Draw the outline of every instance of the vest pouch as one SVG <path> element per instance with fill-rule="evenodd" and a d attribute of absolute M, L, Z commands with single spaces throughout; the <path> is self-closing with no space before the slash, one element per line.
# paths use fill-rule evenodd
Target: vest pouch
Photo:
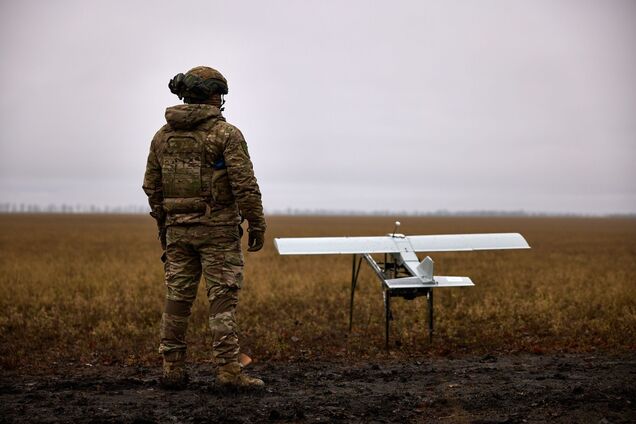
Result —
<path fill-rule="evenodd" d="M 198 213 L 196 212 L 204 213 L 208 207 L 208 205 L 205 198 L 201 197 L 193 197 L 191 198 L 164 198 L 163 203 L 163 208 L 167 215 L 183 213 Z"/>
<path fill-rule="evenodd" d="M 212 195 L 215 203 L 222 205 L 228 205 L 233 203 L 235 199 L 231 189 L 227 169 L 223 168 L 224 169 L 215 169 L 212 178 L 212 182 L 211 186 L 212 190 Z"/>
<path fill-rule="evenodd" d="M 189 136 L 173 136 L 168 139 L 162 162 L 162 185 L 164 198 L 194 198 L 201 197 L 202 193 L 201 168 L 202 168 L 202 147 L 195 137 Z"/>

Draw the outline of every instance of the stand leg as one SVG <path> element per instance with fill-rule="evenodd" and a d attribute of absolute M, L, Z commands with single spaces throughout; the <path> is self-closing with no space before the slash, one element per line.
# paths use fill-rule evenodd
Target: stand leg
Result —
<path fill-rule="evenodd" d="M 385 349 L 388 350 L 389 348 L 389 329 L 391 316 L 390 305 L 390 295 L 389 291 L 386 290 L 382 293 L 384 294 L 385 312 Z"/>
<path fill-rule="evenodd" d="M 349 332 L 351 332 L 352 328 L 353 309 L 354 303 L 354 296 L 362 261 L 362 257 L 360 258 L 356 268 L 356 263 L 357 255 L 355 254 L 353 255 L 352 268 L 351 293 L 350 298 L 350 310 L 349 319 L 350 317 L 349 326 Z"/>
<path fill-rule="evenodd" d="M 357 276 L 356 273 L 356 254 L 353 255 L 352 266 L 352 278 L 351 283 L 350 306 L 350 310 L 349 319 L 350 317 L 349 326 L 349 332 L 351 332 L 352 328 L 353 309 L 354 301 L 354 296 L 356 285 Z"/>
<path fill-rule="evenodd" d="M 433 302 L 433 289 L 429 289 L 428 294 L 427 292 L 428 306 L 428 315 L 429 337 L 429 342 L 432 343 L 433 336 L 434 330 L 434 325 Z"/>

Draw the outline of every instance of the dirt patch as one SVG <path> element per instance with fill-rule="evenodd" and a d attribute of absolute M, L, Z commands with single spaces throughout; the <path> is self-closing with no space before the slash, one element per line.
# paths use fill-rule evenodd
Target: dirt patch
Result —
<path fill-rule="evenodd" d="M 616 356 L 570 354 L 565 355 L 525 355 L 498 357 L 491 356 L 449 359 L 420 358 L 408 362 L 393 360 L 354 363 L 334 362 L 279 363 L 257 364 L 251 367 L 250 372 L 263 378 L 267 384 L 266 389 L 256 392 L 231 393 L 218 390 L 214 383 L 214 368 L 208 364 L 191 366 L 192 380 L 185 391 L 164 391 L 157 386 L 160 369 L 139 367 L 77 367 L 61 370 L 56 375 L 32 376 L 4 372 L 0 379 L 0 422 L 178 423 L 333 422 L 377 422 L 502 423 L 543 422 L 618 423 L 636 422 L 636 353 Z"/>

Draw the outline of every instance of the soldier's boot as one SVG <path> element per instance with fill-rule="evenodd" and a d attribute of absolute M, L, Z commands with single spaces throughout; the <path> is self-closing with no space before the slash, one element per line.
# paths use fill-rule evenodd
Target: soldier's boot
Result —
<path fill-rule="evenodd" d="M 232 362 L 219 367 L 216 376 L 216 381 L 220 386 L 228 388 L 241 389 L 261 388 L 265 386 L 265 383 L 261 379 L 249 376 L 242 371 L 242 366 L 237 362 Z"/>
<path fill-rule="evenodd" d="M 162 388 L 176 390 L 185 388 L 189 379 L 186 368 L 185 362 L 186 356 L 186 352 L 182 351 L 175 352 L 171 352 L 164 354 L 163 363 L 163 374 L 160 380 L 160 384 Z"/>

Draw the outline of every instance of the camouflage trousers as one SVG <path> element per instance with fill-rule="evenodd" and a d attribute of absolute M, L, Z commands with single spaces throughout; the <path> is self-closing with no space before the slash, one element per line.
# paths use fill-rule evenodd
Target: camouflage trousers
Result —
<path fill-rule="evenodd" d="M 241 250 L 239 231 L 237 226 L 214 226 L 192 225 L 190 226 L 168 226 L 165 271 L 165 282 L 167 289 L 166 302 L 161 324 L 161 340 L 159 351 L 166 358 L 183 354 L 187 347 L 185 339 L 191 308 L 196 296 L 200 278 L 204 277 L 209 305 L 209 324 L 213 337 L 213 355 L 219 365 L 237 361 L 239 353 L 238 331 L 234 313 L 238 302 L 238 292 L 241 286 L 243 277 L 243 256 Z"/>

